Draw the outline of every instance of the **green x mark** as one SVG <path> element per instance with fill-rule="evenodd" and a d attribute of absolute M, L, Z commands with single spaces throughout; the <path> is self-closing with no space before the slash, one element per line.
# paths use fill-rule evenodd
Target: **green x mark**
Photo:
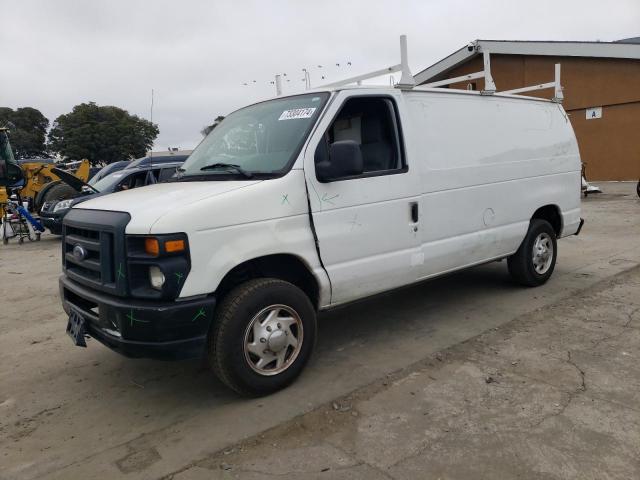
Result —
<path fill-rule="evenodd" d="M 206 315 L 204 307 L 201 307 L 194 318 L 192 319 L 192 323 L 193 322 L 200 317 L 205 317 Z"/>
<path fill-rule="evenodd" d="M 145 323 L 149 323 L 149 321 L 147 320 L 136 319 L 134 316 L 133 310 L 131 309 L 129 314 L 126 315 L 126 318 L 130 320 L 130 326 L 134 326 L 133 325 L 134 322 Z"/>
<path fill-rule="evenodd" d="M 123 278 L 125 278 L 125 275 L 123 271 L 123 265 L 124 264 L 120 263 L 116 273 L 117 273 L 117 277 L 118 279 Z"/>

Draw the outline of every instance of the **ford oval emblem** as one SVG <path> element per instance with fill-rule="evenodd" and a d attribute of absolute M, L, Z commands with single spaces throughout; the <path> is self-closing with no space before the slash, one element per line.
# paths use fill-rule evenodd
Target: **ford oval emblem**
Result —
<path fill-rule="evenodd" d="M 88 256 L 88 252 L 87 251 L 84 247 L 79 244 L 76 244 L 73 248 L 72 254 L 77 261 L 83 261 Z"/>

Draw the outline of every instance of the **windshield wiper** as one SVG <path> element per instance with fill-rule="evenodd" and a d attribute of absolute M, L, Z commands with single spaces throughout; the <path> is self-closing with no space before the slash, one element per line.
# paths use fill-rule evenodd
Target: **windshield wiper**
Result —
<path fill-rule="evenodd" d="M 246 178 L 252 178 L 253 174 L 245 170 L 237 164 L 223 163 L 218 162 L 213 164 L 207 165 L 199 169 L 202 171 L 218 169 L 219 168 L 226 168 L 232 170 L 234 170 L 242 175 Z"/>

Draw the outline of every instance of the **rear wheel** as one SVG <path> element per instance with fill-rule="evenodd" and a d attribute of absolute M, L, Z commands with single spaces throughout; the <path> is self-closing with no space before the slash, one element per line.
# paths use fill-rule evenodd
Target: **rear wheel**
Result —
<path fill-rule="evenodd" d="M 257 396 L 268 394 L 283 388 L 293 382 L 301 372 L 309 359 L 315 343 L 316 333 L 316 320 L 315 311 L 308 297 L 298 288 L 292 284 L 281 280 L 268 278 L 252 280 L 238 286 L 225 297 L 217 310 L 209 340 L 208 353 L 209 364 L 218 377 L 228 386 L 242 395 Z"/>
<path fill-rule="evenodd" d="M 540 219 L 533 219 L 530 223 L 529 229 L 521 245 L 514 255 L 508 258 L 508 268 L 511 275 L 517 282 L 523 285 L 532 287 L 542 285 L 550 278 L 555 266 L 557 255 L 557 244 L 555 231 L 548 221 Z"/>

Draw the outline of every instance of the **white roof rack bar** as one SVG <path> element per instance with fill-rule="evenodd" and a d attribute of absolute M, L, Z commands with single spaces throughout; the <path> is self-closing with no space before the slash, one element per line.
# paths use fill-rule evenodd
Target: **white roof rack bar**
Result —
<path fill-rule="evenodd" d="M 481 71 L 456 77 L 434 82 L 423 84 L 420 86 L 431 87 L 436 87 L 448 85 L 461 82 L 468 80 L 480 78 L 484 78 L 485 88 L 480 92 L 485 95 L 490 95 L 496 92 L 496 87 L 491 72 L 490 53 L 485 51 L 483 54 L 483 63 L 484 69 Z"/>
<path fill-rule="evenodd" d="M 491 73 L 490 52 L 486 51 L 483 51 L 484 75 L 485 84 L 484 89 L 481 93 L 486 94 L 492 94 L 496 91 L 496 87 Z"/>
<path fill-rule="evenodd" d="M 406 35 L 401 35 L 400 38 L 401 60 L 400 67 L 401 65 L 401 72 L 402 72 L 400 80 L 396 86 L 398 88 L 413 88 L 416 84 L 415 80 L 412 74 L 408 65 L 408 56 L 407 39 Z"/>
<path fill-rule="evenodd" d="M 401 63 L 393 66 L 382 69 L 372 72 L 352 77 L 332 83 L 323 85 L 321 88 L 330 87 L 336 87 L 348 85 L 354 83 L 360 82 L 364 80 L 377 77 L 382 75 L 396 72 L 401 71 Z"/>
<path fill-rule="evenodd" d="M 336 82 L 323 85 L 321 88 L 330 88 L 344 86 L 355 83 L 360 84 L 362 81 L 380 76 L 397 72 L 402 72 L 401 78 L 396 87 L 401 88 L 411 88 L 415 85 L 415 81 L 408 66 L 407 43 L 406 35 L 400 35 L 401 59 L 401 63 L 393 66 L 349 78 Z"/>
<path fill-rule="evenodd" d="M 462 82 L 466 80 L 470 80 L 485 77 L 485 71 L 477 72 L 461 76 L 443 80 L 424 84 L 420 85 L 422 87 L 438 87 L 448 85 L 455 83 Z"/>
<path fill-rule="evenodd" d="M 528 92 L 533 91 L 546 89 L 555 87 L 555 82 L 549 82 L 547 83 L 534 85 L 505 91 L 498 92 L 504 94 L 516 94 Z"/>
<path fill-rule="evenodd" d="M 564 99 L 560 80 L 561 64 L 555 64 L 555 77 L 553 82 L 544 83 L 531 86 L 514 89 L 500 92 L 504 94 L 516 94 L 533 91 L 554 88 L 554 95 L 553 102 L 561 103 Z"/>

